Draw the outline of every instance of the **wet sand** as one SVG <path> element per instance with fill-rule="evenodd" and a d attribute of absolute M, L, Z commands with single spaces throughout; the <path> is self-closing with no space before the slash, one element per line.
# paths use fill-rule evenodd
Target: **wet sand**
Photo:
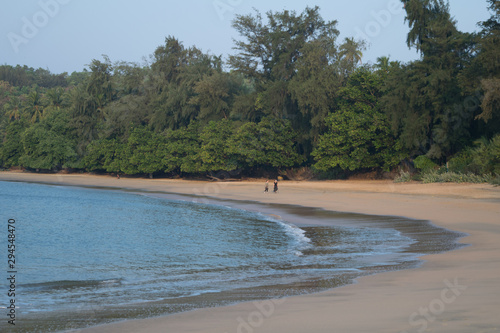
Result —
<path fill-rule="evenodd" d="M 46 175 L 8 172 L 0 174 L 0 180 L 28 181 L 67 185 L 120 188 L 161 193 L 175 193 L 200 196 L 199 201 L 205 196 L 223 199 L 294 205 L 321 208 L 334 211 L 379 215 L 403 216 L 415 219 L 429 220 L 440 227 L 469 234 L 460 241 L 471 245 L 454 251 L 424 256 L 425 263 L 418 268 L 378 274 L 359 278 L 356 284 L 346 286 L 315 294 L 291 297 L 274 301 L 248 302 L 230 306 L 197 310 L 163 317 L 140 320 L 133 320 L 90 328 L 82 332 L 309 332 L 500 332 L 500 289 L 498 282 L 500 275 L 500 188 L 487 185 L 457 184 L 396 184 L 386 181 L 280 182 L 280 193 L 263 194 L 264 182 L 226 182 L 220 183 L 176 180 L 120 179 L 104 176 L 74 175 Z"/>

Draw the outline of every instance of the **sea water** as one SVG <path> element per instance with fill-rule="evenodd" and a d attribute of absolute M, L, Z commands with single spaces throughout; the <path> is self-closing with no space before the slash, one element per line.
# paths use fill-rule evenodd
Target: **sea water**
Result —
<path fill-rule="evenodd" d="M 299 227 L 263 214 L 229 207 L 223 204 L 214 205 L 177 200 L 171 200 L 117 191 L 11 182 L 0 182 L 1 216 L 5 229 L 0 243 L 4 253 L 2 275 L 7 273 L 7 220 L 15 218 L 16 234 L 16 309 L 19 322 L 24 319 L 31 324 L 30 330 L 50 331 L 95 324 L 122 318 L 144 317 L 267 297 L 280 297 L 315 291 L 350 282 L 356 277 L 378 269 L 416 261 L 416 254 L 407 250 L 416 240 L 395 229 L 384 227 L 357 227 L 335 226 Z M 5 276 L 0 284 L 1 306 L 4 310 L 9 301 L 7 296 L 8 282 Z M 66 323 L 62 325 L 59 318 L 64 314 Z M 0 327 L 6 327 L 3 319 Z"/>

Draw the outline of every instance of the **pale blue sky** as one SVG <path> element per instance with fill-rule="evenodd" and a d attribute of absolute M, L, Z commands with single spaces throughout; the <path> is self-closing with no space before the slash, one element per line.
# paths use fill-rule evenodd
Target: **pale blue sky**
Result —
<path fill-rule="evenodd" d="M 392 60 L 408 61 L 417 59 L 418 55 L 406 46 L 406 35 L 408 31 L 401 2 L 397 0 L 318 0 L 314 1 L 282 0 L 188 0 L 180 1 L 144 0 L 140 1 L 122 0 L 3 0 L 0 15 L 0 64 L 19 65 L 47 68 L 54 73 L 81 71 L 93 59 L 102 59 L 102 54 L 108 55 L 112 61 L 142 62 L 143 57 L 149 57 L 159 45 L 163 44 L 166 36 L 171 35 L 182 41 L 186 47 L 193 45 L 213 54 L 226 56 L 233 53 L 233 38 L 240 38 L 231 26 L 231 22 L 235 15 L 252 13 L 254 7 L 262 13 L 269 11 L 296 10 L 299 14 L 308 6 L 318 5 L 321 9 L 320 13 L 325 20 L 337 20 L 342 39 L 346 37 L 362 37 L 368 40 L 370 46 L 364 53 L 364 62 L 375 62 L 377 57 L 390 55 Z M 471 32 L 477 30 L 477 22 L 489 18 L 486 0 L 450 0 L 452 14 L 458 22 L 459 30 Z"/>

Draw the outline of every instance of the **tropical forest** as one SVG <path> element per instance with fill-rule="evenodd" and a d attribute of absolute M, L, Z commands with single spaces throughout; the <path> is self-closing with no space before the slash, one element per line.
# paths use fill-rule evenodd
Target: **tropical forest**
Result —
<path fill-rule="evenodd" d="M 407 46 L 418 51 L 420 58 L 406 64 L 382 54 L 375 63 L 363 63 L 363 52 L 368 46 L 365 41 L 352 38 L 340 39 L 336 21 L 324 21 L 319 7 L 306 8 L 300 13 L 289 11 L 237 15 L 231 24 L 238 34 L 232 55 L 211 55 L 170 35 L 142 64 L 111 60 L 106 56 L 90 60 L 82 72 L 54 74 L 47 69 L 5 65 L 0 66 L 0 168 L 41 172 L 86 172 L 146 177 L 196 177 L 218 179 L 249 177 L 267 177 L 339 179 L 366 174 L 376 177 L 393 177 L 395 181 L 454 182 L 488 182 L 500 185 L 500 1 L 487 0 L 491 17 L 477 25 L 477 32 L 460 32 L 445 0 L 402 0 L 408 25 Z"/>

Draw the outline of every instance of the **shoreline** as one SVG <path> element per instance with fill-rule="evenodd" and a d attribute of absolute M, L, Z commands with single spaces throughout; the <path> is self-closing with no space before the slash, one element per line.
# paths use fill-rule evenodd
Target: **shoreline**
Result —
<path fill-rule="evenodd" d="M 472 245 L 455 251 L 424 256 L 424 263 L 415 269 L 383 273 L 359 278 L 356 283 L 316 294 L 297 296 L 275 301 L 249 302 L 225 307 L 204 309 L 155 318 L 122 322 L 90 328 L 81 332 L 186 332 L 190 331 L 205 332 L 302 332 L 306 330 L 316 332 L 346 331 L 389 332 L 416 332 L 423 328 L 438 332 L 494 332 L 500 325 L 495 309 L 499 308 L 500 291 L 496 282 L 500 272 L 500 189 L 489 185 L 447 184 L 396 184 L 385 181 L 282 182 L 278 194 L 263 194 L 263 182 L 236 182 L 226 183 L 157 179 L 152 180 L 123 178 L 119 180 L 108 176 L 29 174 L 24 173 L 0 172 L 0 180 L 44 183 L 144 191 L 148 193 L 177 193 L 183 195 L 194 195 L 201 199 L 209 197 L 239 201 L 297 205 L 335 211 L 375 215 L 403 216 L 419 220 L 429 220 L 438 227 L 469 234 L 460 241 Z"/>

